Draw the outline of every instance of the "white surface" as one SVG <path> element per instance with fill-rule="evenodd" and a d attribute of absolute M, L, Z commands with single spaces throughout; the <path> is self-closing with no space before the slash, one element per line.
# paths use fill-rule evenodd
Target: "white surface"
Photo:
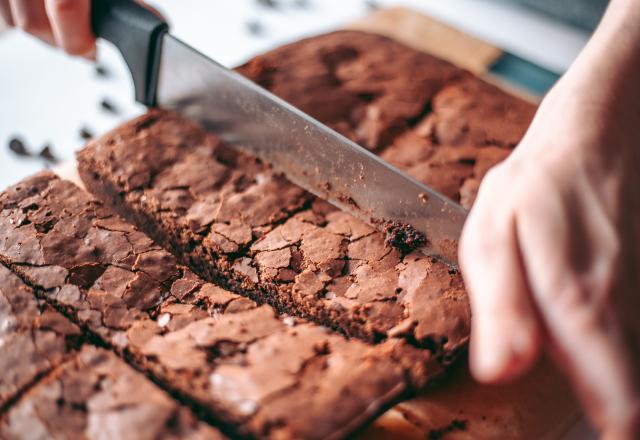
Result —
<path fill-rule="evenodd" d="M 0 33 L 0 184 L 2 188 L 43 167 L 43 161 L 18 159 L 5 148 L 11 136 L 20 135 L 36 153 L 49 141 L 61 159 L 71 159 L 75 150 L 84 143 L 78 136 L 79 127 L 85 125 L 98 135 L 142 110 L 131 102 L 130 80 L 118 55 L 110 48 L 100 51 L 100 58 L 110 69 L 112 76 L 106 79 L 96 77 L 90 64 L 84 60 L 72 59 L 16 31 Z M 208 55 L 228 66 L 236 65 L 259 53 L 283 43 L 336 28 L 367 13 L 364 0 L 309 0 L 309 9 L 289 7 L 277 11 L 258 6 L 254 0 L 156 0 L 152 2 L 169 18 L 174 34 Z M 460 0 L 378 0 L 378 4 L 385 6 L 405 5 L 429 13 L 470 33 L 476 35 L 557 71 L 563 71 L 575 56 L 588 37 L 584 33 L 502 1 Z M 118 117 L 99 110 L 99 101 L 107 95 L 124 111 Z M 265 27 L 263 36 L 252 35 L 247 30 L 247 22 L 258 20 Z"/>

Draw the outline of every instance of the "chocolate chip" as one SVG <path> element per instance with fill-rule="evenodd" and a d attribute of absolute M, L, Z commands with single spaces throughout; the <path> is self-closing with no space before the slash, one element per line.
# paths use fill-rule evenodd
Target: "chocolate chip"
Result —
<path fill-rule="evenodd" d="M 369 10 L 373 11 L 381 9 L 382 6 L 376 1 L 374 0 L 367 0 L 365 1 L 365 5 Z"/>
<path fill-rule="evenodd" d="M 105 98 L 100 103 L 101 108 L 104 110 L 114 114 L 118 114 L 119 112 L 115 104 L 112 103 L 109 99 Z"/>
<path fill-rule="evenodd" d="M 20 138 L 15 137 L 10 140 L 8 144 L 8 148 L 14 153 L 19 156 L 26 157 L 31 156 L 31 154 L 26 147 L 24 143 Z"/>
<path fill-rule="evenodd" d="M 42 149 L 39 153 L 38 156 L 42 158 L 46 161 L 50 163 L 54 164 L 58 162 L 58 158 L 54 154 L 51 146 L 47 144 Z"/>
<path fill-rule="evenodd" d="M 261 22 L 260 22 L 256 20 L 252 20 L 248 22 L 247 22 L 246 26 L 250 34 L 258 36 L 260 35 L 264 35 L 265 31 L 264 27 Z"/>
<path fill-rule="evenodd" d="M 79 135 L 82 139 L 86 141 L 91 140 L 94 136 L 94 135 L 89 129 L 85 127 L 81 127 L 79 131 Z"/>
<path fill-rule="evenodd" d="M 278 2 L 275 0 L 256 0 L 257 4 L 264 7 L 273 9 L 277 9 L 279 6 Z"/>
<path fill-rule="evenodd" d="M 96 75 L 100 77 L 108 77 L 110 74 L 109 70 L 103 65 L 99 64 L 96 64 L 94 70 Z"/>

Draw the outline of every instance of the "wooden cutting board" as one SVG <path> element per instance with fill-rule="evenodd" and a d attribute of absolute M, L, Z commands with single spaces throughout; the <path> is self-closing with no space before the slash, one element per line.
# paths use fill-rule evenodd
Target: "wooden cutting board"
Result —
<path fill-rule="evenodd" d="M 559 439 L 580 417 L 579 408 L 565 379 L 547 360 L 542 360 L 529 375 L 516 383 L 500 386 L 485 386 L 477 384 L 471 377 L 464 361 L 451 371 L 447 378 L 421 396 L 396 406 L 382 416 L 368 428 L 355 437 L 359 439 L 418 439 L 443 438 L 448 440 L 491 439 Z M 502 53 L 500 49 L 485 42 L 478 40 L 414 11 L 402 8 L 378 10 L 358 22 L 350 24 L 347 28 L 361 30 L 388 36 L 415 48 L 435 55 L 467 69 L 489 81 L 496 82 L 488 72 L 488 68 Z M 58 174 L 81 185 L 74 163 L 57 169 Z M 538 99 L 519 90 L 508 90 L 534 102 Z M 449 431 L 440 437 L 435 434 Z"/>

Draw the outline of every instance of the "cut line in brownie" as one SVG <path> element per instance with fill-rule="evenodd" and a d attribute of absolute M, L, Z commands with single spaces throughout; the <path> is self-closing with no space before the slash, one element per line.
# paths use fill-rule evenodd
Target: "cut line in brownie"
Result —
<path fill-rule="evenodd" d="M 6 267 L 0 263 L 0 413 L 7 409 L 22 393 L 61 363 L 74 356 L 82 342 L 80 329 L 43 301 L 37 300 L 33 291 Z"/>
<path fill-rule="evenodd" d="M 61 310 L 88 333 L 96 337 L 197 411 L 206 421 L 218 424 L 231 435 L 266 438 L 342 438 L 365 424 L 387 408 L 423 386 L 441 373 L 441 368 L 427 350 L 419 350 L 400 339 L 374 346 L 346 338 L 325 328 L 288 316 L 277 316 L 274 309 L 201 280 L 186 268 L 176 265 L 174 257 L 161 249 L 143 234 L 114 215 L 85 191 L 48 173 L 41 173 L 24 181 L 0 194 L 0 259 L 36 290 L 37 295 Z"/>
<path fill-rule="evenodd" d="M 60 440 L 91 439 L 118 439 L 133 438 L 141 440 L 176 440 L 180 439 L 195 440 L 222 440 L 227 438 L 214 428 L 198 420 L 189 409 L 181 405 L 162 390 L 111 352 L 87 345 L 77 356 L 60 366 L 51 374 L 26 393 L 0 420 L 0 438 L 10 440 L 55 438 Z"/>

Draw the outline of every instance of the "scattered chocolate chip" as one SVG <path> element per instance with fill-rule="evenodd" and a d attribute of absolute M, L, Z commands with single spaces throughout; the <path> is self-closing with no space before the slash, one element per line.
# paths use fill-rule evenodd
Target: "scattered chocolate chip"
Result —
<path fill-rule="evenodd" d="M 110 74 L 109 70 L 103 65 L 99 64 L 96 64 L 94 70 L 96 75 L 100 77 L 108 77 Z"/>
<path fill-rule="evenodd" d="M 31 156 L 31 154 L 26 147 L 24 143 L 20 138 L 15 137 L 10 140 L 8 144 L 8 148 L 14 153 L 19 156 L 26 157 Z"/>
<path fill-rule="evenodd" d="M 424 193 L 419 193 L 418 197 L 419 199 L 422 203 L 426 203 L 429 199 L 429 198 L 428 194 L 423 192 Z"/>
<path fill-rule="evenodd" d="M 256 20 L 252 20 L 246 23 L 247 27 L 247 28 L 250 34 L 258 36 L 260 35 L 264 35 L 265 31 L 264 27 L 261 22 L 260 22 Z"/>
<path fill-rule="evenodd" d="M 45 145 L 39 153 L 38 156 L 44 159 L 48 162 L 54 164 L 58 162 L 57 158 L 54 154 L 51 146 L 49 145 Z"/>
<path fill-rule="evenodd" d="M 372 11 L 381 9 L 381 5 L 378 2 L 374 0 L 366 0 L 365 2 L 365 6 L 370 10 Z"/>
<path fill-rule="evenodd" d="M 79 135 L 82 139 L 86 141 L 91 140 L 94 136 L 94 135 L 88 128 L 84 127 L 81 127 L 79 131 Z"/>
<path fill-rule="evenodd" d="M 100 103 L 101 108 L 104 110 L 114 114 L 118 114 L 119 112 L 116 106 L 109 100 L 105 98 Z"/>
<path fill-rule="evenodd" d="M 257 4 L 264 7 L 273 9 L 277 9 L 279 6 L 278 2 L 275 0 L 256 0 Z"/>

